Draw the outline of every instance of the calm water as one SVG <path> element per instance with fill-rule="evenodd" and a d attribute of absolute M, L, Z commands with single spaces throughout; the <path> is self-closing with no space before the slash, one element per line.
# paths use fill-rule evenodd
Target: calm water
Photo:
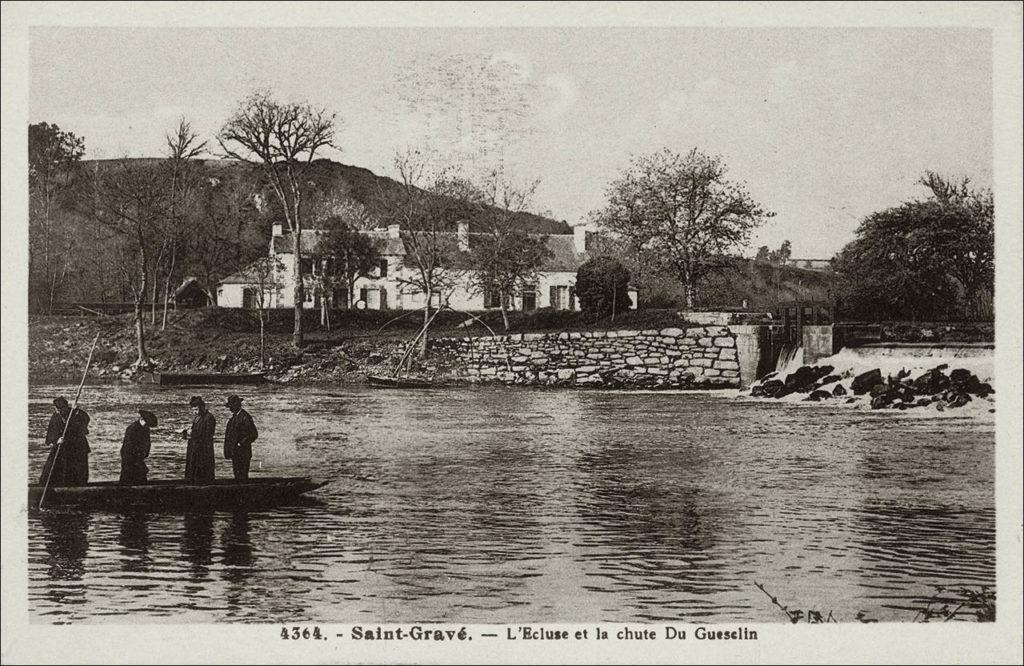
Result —
<path fill-rule="evenodd" d="M 254 474 L 332 478 L 314 505 L 240 514 L 184 515 L 51 512 L 29 518 L 29 606 L 34 621 L 412 622 L 434 620 L 480 623 L 619 621 L 786 621 L 752 582 L 757 581 L 792 607 L 824 610 L 850 621 L 860 609 L 881 620 L 912 620 L 914 609 L 940 585 L 995 584 L 993 425 L 969 419 L 919 419 L 839 408 L 744 401 L 716 395 L 490 389 L 412 392 L 362 389 L 274 389 L 243 392 L 260 429 L 253 460 Z M 83 404 L 91 412 L 92 480 L 118 478 L 120 437 L 140 404 L 159 413 L 150 478 L 181 476 L 185 444 L 172 435 L 190 422 L 186 399 L 194 390 L 102 386 L 86 388 Z M 30 403 L 30 469 L 35 477 L 44 457 L 42 438 L 54 393 L 73 394 L 69 387 L 34 387 Z M 205 391 L 223 435 L 225 390 Z M 230 476 L 230 465 L 219 459 L 218 476 Z"/>

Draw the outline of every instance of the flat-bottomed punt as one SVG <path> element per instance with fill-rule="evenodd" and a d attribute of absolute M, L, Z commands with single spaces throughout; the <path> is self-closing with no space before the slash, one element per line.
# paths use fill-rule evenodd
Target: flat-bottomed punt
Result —
<path fill-rule="evenodd" d="M 246 385 L 261 384 L 267 381 L 265 375 L 261 373 L 241 374 L 215 373 L 164 373 L 156 372 L 152 374 L 152 382 L 164 386 L 213 385 Z"/>
<path fill-rule="evenodd" d="M 99 509 L 141 509 L 155 511 L 169 511 L 203 509 L 225 510 L 276 506 L 296 502 L 304 494 L 321 487 L 328 482 L 303 477 L 250 478 L 247 482 L 237 482 L 232 479 L 219 480 L 203 485 L 189 485 L 179 480 L 153 480 L 144 485 L 123 485 L 116 481 L 90 483 L 83 486 L 51 486 L 46 492 L 43 508 L 64 507 Z M 38 509 L 43 489 L 42 485 L 30 485 L 28 492 L 29 508 Z"/>
<path fill-rule="evenodd" d="M 376 375 L 369 375 L 368 379 L 370 386 L 381 388 L 411 388 L 420 389 L 437 387 L 438 385 L 429 380 L 409 377 L 382 376 Z"/>

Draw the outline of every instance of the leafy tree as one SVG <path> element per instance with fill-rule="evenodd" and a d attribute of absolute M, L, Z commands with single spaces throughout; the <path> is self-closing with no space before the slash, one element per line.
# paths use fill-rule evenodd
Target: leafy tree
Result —
<path fill-rule="evenodd" d="M 68 218 L 68 200 L 74 196 L 73 179 L 84 151 L 84 140 L 71 132 L 62 130 L 56 125 L 43 122 L 28 127 L 29 189 L 30 196 L 29 227 L 30 252 L 29 257 L 30 292 L 34 306 L 39 307 L 44 304 L 48 312 L 52 312 L 55 299 L 64 286 L 72 265 L 76 234 Z"/>
<path fill-rule="evenodd" d="M 610 315 L 614 321 L 615 313 L 629 309 L 631 302 L 628 293 L 629 273 L 621 263 L 608 257 L 597 257 L 586 262 L 578 269 L 575 290 L 580 302 L 581 309 L 586 315 L 595 320 Z"/>
<path fill-rule="evenodd" d="M 346 290 L 346 301 L 343 305 L 347 308 L 352 306 L 357 279 L 371 277 L 378 268 L 382 259 L 378 241 L 350 218 L 335 216 L 324 221 L 316 258 L 320 260 L 321 269 L 318 278 L 322 307 L 322 324 L 329 328 L 330 324 L 328 311 L 334 284 L 342 284 Z"/>
<path fill-rule="evenodd" d="M 535 283 L 540 266 L 552 254 L 547 246 L 547 235 L 530 234 L 520 225 L 520 215 L 526 211 L 539 182 L 522 185 L 514 184 L 497 168 L 488 174 L 479 187 L 479 206 L 473 221 L 477 230 L 469 247 L 469 265 L 475 270 L 474 280 L 477 290 L 497 294 L 505 331 L 509 329 L 508 306 L 516 291 L 525 285 Z"/>
<path fill-rule="evenodd" d="M 771 253 L 767 245 L 763 245 L 759 247 L 755 260 L 763 262 L 767 262 L 771 260 Z"/>
<path fill-rule="evenodd" d="M 725 179 L 727 170 L 721 158 L 709 156 L 695 149 L 684 155 L 665 149 L 660 152 L 635 158 L 620 178 L 612 182 L 607 190 L 607 206 L 595 215 L 599 223 L 612 233 L 633 240 L 632 245 L 651 251 L 662 264 L 671 268 L 685 289 L 686 306 L 691 309 L 696 303 L 699 283 L 706 275 L 719 267 L 722 257 L 745 246 L 753 230 L 774 214 L 766 211 L 749 195 L 744 186 Z"/>
<path fill-rule="evenodd" d="M 304 218 L 304 196 L 311 164 L 319 151 L 334 146 L 336 115 L 304 103 L 282 103 L 272 98 L 268 91 L 258 91 L 245 98 L 224 125 L 217 138 L 226 156 L 255 164 L 261 168 L 281 206 L 293 241 L 294 313 L 293 346 L 301 347 L 303 343 L 302 316 L 304 289 L 302 270 L 301 235 Z"/>
<path fill-rule="evenodd" d="M 967 178 L 954 183 L 929 172 L 921 181 L 929 189 L 931 196 L 924 200 L 912 201 L 868 216 L 858 228 L 856 239 L 843 248 L 832 263 L 840 280 L 838 294 L 844 316 L 862 319 L 908 319 L 989 318 L 992 314 L 994 234 L 992 195 L 988 190 L 971 190 Z"/>

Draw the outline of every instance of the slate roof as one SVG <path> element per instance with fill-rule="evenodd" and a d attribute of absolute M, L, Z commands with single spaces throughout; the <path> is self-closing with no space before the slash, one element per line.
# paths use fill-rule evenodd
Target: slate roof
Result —
<path fill-rule="evenodd" d="M 541 272 L 575 272 L 589 257 L 586 252 L 580 253 L 576 251 L 573 234 L 552 234 L 547 236 L 547 247 L 551 255 L 545 260 L 540 268 Z M 388 231 L 380 230 L 362 232 L 377 238 L 383 245 L 381 253 L 388 256 L 404 256 L 406 252 L 405 244 L 408 240 L 408 232 L 401 232 L 401 239 L 390 238 Z M 315 250 L 323 235 L 322 230 L 304 229 L 302 233 L 302 251 L 304 255 Z M 292 253 L 292 239 L 290 233 L 273 238 L 273 249 L 275 253 Z M 456 232 L 443 232 L 442 237 L 450 252 L 457 248 L 458 237 Z M 476 233 L 469 233 L 471 247 L 474 237 L 483 235 Z"/>

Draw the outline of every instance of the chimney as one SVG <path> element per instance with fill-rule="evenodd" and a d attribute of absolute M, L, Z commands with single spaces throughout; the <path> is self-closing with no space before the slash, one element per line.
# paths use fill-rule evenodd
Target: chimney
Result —
<path fill-rule="evenodd" d="M 272 237 L 280 237 L 284 235 L 283 226 L 281 223 L 274 223 L 272 226 Z"/>
<path fill-rule="evenodd" d="M 580 254 L 585 253 L 586 252 L 587 238 L 588 231 L 585 225 L 581 224 L 573 227 L 573 238 L 575 251 Z"/>
<path fill-rule="evenodd" d="M 469 241 L 469 227 L 468 222 L 460 221 L 457 228 L 458 250 L 461 252 L 468 252 L 470 248 Z"/>
<path fill-rule="evenodd" d="M 400 225 L 394 224 L 387 227 L 388 238 L 393 239 L 400 239 Z"/>

